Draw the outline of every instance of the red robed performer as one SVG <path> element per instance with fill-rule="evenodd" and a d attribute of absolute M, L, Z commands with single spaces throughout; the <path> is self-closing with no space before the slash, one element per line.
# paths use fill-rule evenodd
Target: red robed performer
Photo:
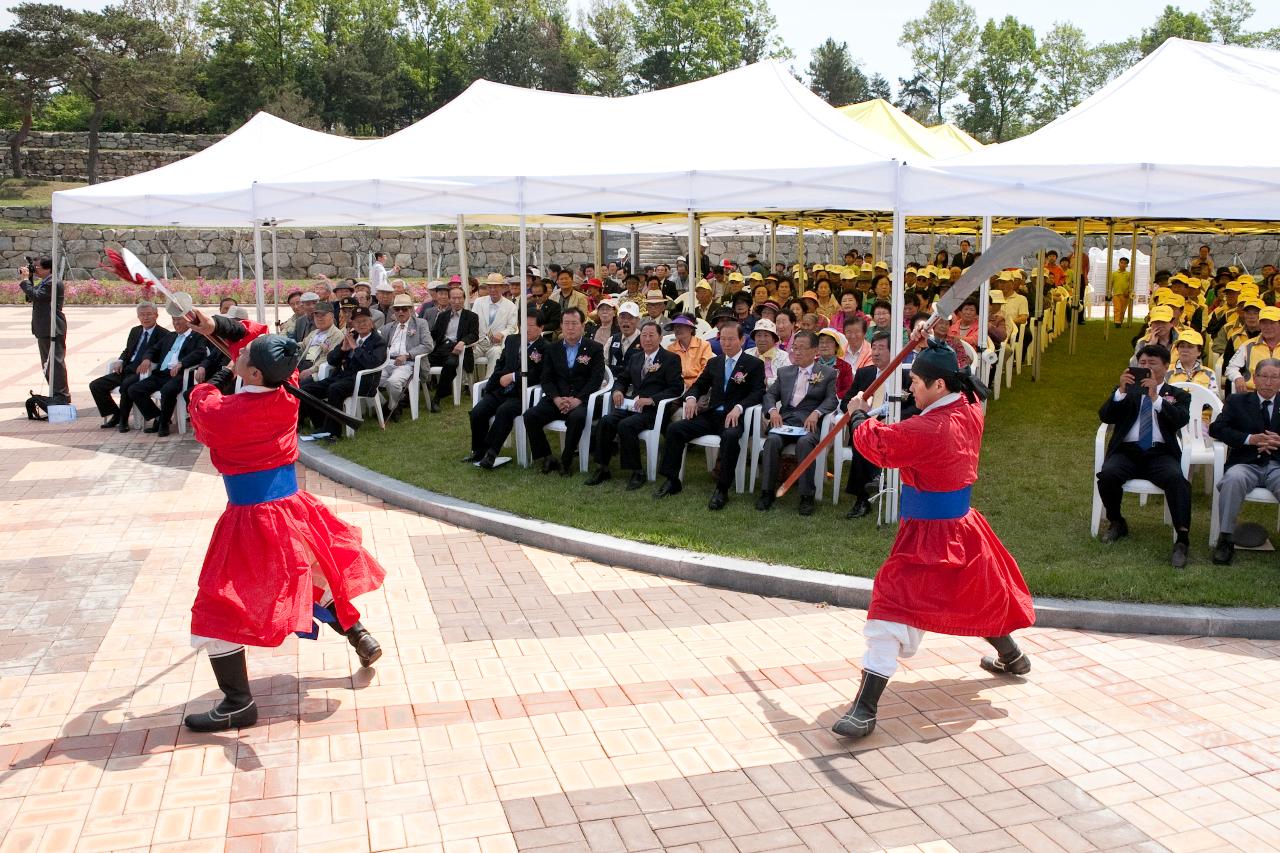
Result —
<path fill-rule="evenodd" d="M 206 649 L 224 700 L 207 712 L 186 716 L 185 725 L 195 731 L 217 731 L 254 725 L 258 712 L 249 688 L 244 645 L 278 647 L 291 632 L 314 638 L 320 620 L 347 636 L 363 666 L 369 666 L 383 654 L 376 640 L 361 624 L 353 599 L 380 587 L 386 572 L 361 545 L 361 531 L 344 523 L 314 496 L 298 488 L 296 476 L 298 401 L 281 386 L 295 379 L 300 346 L 284 336 L 268 334 L 265 325 L 192 312 L 193 326 L 204 335 L 215 335 L 226 343 L 232 363 L 192 391 L 188 411 L 197 439 L 209 448 L 213 465 L 223 476 L 229 503 L 216 524 L 201 572 L 198 591 L 192 609 L 192 644 Z M 228 393 L 236 376 L 244 382 L 240 393 Z"/>
<path fill-rule="evenodd" d="M 1030 671 L 1030 661 L 1010 635 L 1014 631 L 1034 624 L 1034 606 L 1018 566 L 979 511 L 969 506 L 971 488 L 976 479 L 984 419 L 979 401 L 987 391 L 965 371 L 960 371 L 954 349 L 934 340 L 915 357 L 911 369 L 911 392 L 922 414 L 891 425 L 869 418 L 856 426 L 852 437 L 857 448 L 873 466 L 899 469 L 902 478 L 901 523 L 890 554 L 876 575 L 864 635 L 867 643 L 860 686 L 851 708 L 832 726 L 835 734 L 864 738 L 875 729 L 878 700 L 902 658 L 914 656 L 926 631 L 986 638 L 998 654 L 981 658 L 980 666 L 991 673 L 1023 675 Z M 868 402 L 859 395 L 849 402 L 850 410 L 868 411 Z"/>

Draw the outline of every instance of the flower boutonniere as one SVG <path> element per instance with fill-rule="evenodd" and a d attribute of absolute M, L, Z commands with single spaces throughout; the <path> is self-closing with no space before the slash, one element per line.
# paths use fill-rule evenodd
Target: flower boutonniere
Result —
<path fill-rule="evenodd" d="M 578 356 L 576 360 L 578 364 L 583 365 L 588 365 L 590 362 L 590 356 L 586 354 L 583 354 Z"/>
<path fill-rule="evenodd" d="M 731 375 L 731 381 L 737 384 L 742 384 L 745 380 L 745 373 L 741 371 L 737 371 Z"/>
<path fill-rule="evenodd" d="M 650 374 L 656 373 L 659 369 L 659 365 L 655 362 L 649 365 L 646 372 Z"/>
<path fill-rule="evenodd" d="M 536 350 L 534 350 L 529 353 L 528 357 L 529 361 L 535 363 L 539 363 L 542 359 L 542 353 Z"/>
<path fill-rule="evenodd" d="M 811 385 L 819 384 L 826 380 L 823 372 L 819 371 L 814 371 L 811 375 L 809 380 Z"/>

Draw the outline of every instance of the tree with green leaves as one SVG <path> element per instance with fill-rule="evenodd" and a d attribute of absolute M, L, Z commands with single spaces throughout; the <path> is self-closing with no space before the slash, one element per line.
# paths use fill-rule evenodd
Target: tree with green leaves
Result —
<path fill-rule="evenodd" d="M 838 42 L 829 37 L 814 49 L 808 67 L 809 89 L 834 107 L 869 100 L 869 82 L 850 53 L 847 42 Z"/>
<path fill-rule="evenodd" d="M 767 0 L 745 0 L 743 4 L 744 14 L 742 25 L 742 63 L 751 64 L 768 59 L 787 60 L 794 58 L 794 54 L 777 33 L 777 22 Z"/>
<path fill-rule="evenodd" d="M 959 85 L 968 67 L 978 34 L 975 11 L 965 0 L 932 0 L 924 15 L 905 23 L 898 44 L 909 49 L 915 64 L 914 80 L 918 81 L 918 85 L 928 91 L 935 123 L 943 123 L 945 106 L 959 93 Z"/>
<path fill-rule="evenodd" d="M 89 184 L 97 182 L 98 136 L 106 114 L 132 121 L 155 112 L 178 112 L 197 109 L 198 103 L 178 75 L 170 39 L 155 21 L 138 18 L 118 7 L 107 6 L 100 12 L 62 9 L 60 25 L 71 43 L 69 64 L 65 78 L 68 88 L 83 94 L 93 106 L 88 121 L 87 175 Z"/>
<path fill-rule="evenodd" d="M 524 0 L 493 0 L 491 28 L 475 55 L 474 70 L 475 76 L 514 86 L 564 92 L 577 92 L 580 73 L 572 49 L 570 29 L 562 7 L 544 8 L 541 4 Z"/>
<path fill-rule="evenodd" d="M 916 74 L 908 78 L 898 78 L 898 96 L 894 101 L 894 105 L 921 123 L 932 123 L 933 109 L 933 93 L 921 75 Z"/>
<path fill-rule="evenodd" d="M 1038 52 L 1034 30 L 1009 14 L 998 24 L 990 18 L 982 29 L 975 62 L 967 71 L 962 85 L 969 102 L 959 110 L 960 124 L 969 133 L 990 142 L 1001 142 L 1021 135 L 1026 130 L 1031 99 L 1037 78 Z"/>
<path fill-rule="evenodd" d="M 1168 4 L 1152 27 L 1144 29 L 1139 39 L 1139 45 L 1143 56 L 1149 55 L 1169 38 L 1178 38 L 1195 41 L 1210 42 L 1213 34 L 1206 20 L 1195 12 L 1184 12 L 1178 7 Z"/>
<path fill-rule="evenodd" d="M 636 67 L 638 79 L 644 88 L 659 89 L 694 81 L 739 67 L 753 55 L 778 56 L 778 48 L 772 34 L 773 20 L 765 0 L 636 0 L 636 40 L 640 58 Z"/>
<path fill-rule="evenodd" d="M 1095 90 L 1105 85 L 1142 59 L 1142 55 L 1138 38 L 1132 37 L 1119 42 L 1098 44 L 1091 49 L 1089 61 L 1090 73 L 1090 89 Z"/>
<path fill-rule="evenodd" d="M 581 68 L 583 93 L 612 97 L 629 94 L 633 89 L 633 70 L 636 62 L 634 13 L 626 0 L 592 0 L 591 4 L 578 13 L 578 52 Z"/>
<path fill-rule="evenodd" d="M 0 33 L 0 103 L 17 117 L 18 129 L 9 139 L 11 172 L 14 178 L 24 178 L 22 150 L 32 128 L 36 112 L 49 102 L 56 88 L 62 84 L 68 67 L 70 43 L 62 26 L 63 16 L 56 5 L 37 3 L 23 3 L 11 9 L 16 21 L 11 28 Z"/>
<path fill-rule="evenodd" d="M 1081 29 L 1067 22 L 1056 22 L 1043 38 L 1039 52 L 1039 70 L 1042 81 L 1037 98 L 1036 119 L 1039 124 L 1045 124 L 1073 107 L 1092 92 L 1091 51 L 1084 33 Z"/>
<path fill-rule="evenodd" d="M 868 82 L 868 94 L 871 99 L 882 99 L 888 101 L 892 100 L 892 91 L 888 80 L 882 75 L 878 73 L 874 73 Z"/>

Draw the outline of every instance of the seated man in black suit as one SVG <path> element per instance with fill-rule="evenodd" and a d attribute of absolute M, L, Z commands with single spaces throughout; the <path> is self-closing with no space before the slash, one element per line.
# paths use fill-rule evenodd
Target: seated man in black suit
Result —
<path fill-rule="evenodd" d="M 727 504 L 729 491 L 733 483 L 745 427 L 744 414 L 747 409 L 760 404 L 765 390 L 765 365 L 758 357 L 742 351 L 742 327 L 736 323 L 727 323 L 720 330 L 721 355 L 714 356 L 686 393 L 684 403 L 684 419 L 673 424 L 667 429 L 666 442 L 658 470 L 666 479 L 654 495 L 659 499 L 683 490 L 679 477 L 683 456 L 690 441 L 701 436 L 718 434 L 721 440 L 718 455 L 719 474 L 708 507 L 711 511 L 720 510 Z M 704 396 L 708 398 L 706 409 L 699 412 L 699 400 Z"/>
<path fill-rule="evenodd" d="M 521 336 L 513 334 L 506 337 L 493 374 L 485 384 L 482 396 L 470 410 L 471 453 L 461 461 L 478 462 L 480 468 L 491 469 L 510 433 L 516 419 L 521 416 L 523 390 L 540 384 L 544 360 L 550 345 L 542 338 L 541 311 L 530 302 L 526 309 L 526 322 L 528 358 L 528 379 L 522 379 Z"/>
<path fill-rule="evenodd" d="M 186 369 L 199 365 L 207 356 L 208 349 L 204 337 L 190 328 L 185 316 L 174 316 L 174 330 L 163 334 L 157 348 L 158 364 L 148 377 L 133 384 L 127 393 L 145 420 L 156 420 L 143 431 L 157 434 L 161 437 L 168 437 L 178 397 L 183 391 L 183 379 Z M 161 396 L 161 405 L 157 407 L 151 397 L 157 390 Z"/>
<path fill-rule="evenodd" d="M 343 339 L 341 345 L 331 350 L 327 358 L 332 371 L 324 380 L 308 380 L 302 387 L 314 396 L 324 399 L 335 408 L 342 409 L 346 400 L 356 394 L 370 397 L 377 392 L 380 374 L 371 374 L 363 377 L 361 387 L 356 389 L 356 373 L 383 366 L 387 359 L 388 345 L 375 328 L 372 311 L 366 307 L 358 307 L 352 311 L 352 328 Z M 341 435 L 342 424 L 303 401 L 300 418 L 310 418 L 314 424 L 320 424 L 319 432 L 327 433 L 327 440 L 334 441 Z"/>
<path fill-rule="evenodd" d="M 879 475 L 879 469 L 866 460 L 856 447 L 850 442 L 852 452 L 849 477 L 844 491 L 854 497 L 854 504 L 846 515 L 846 519 L 856 519 L 867 515 L 870 510 L 870 502 L 866 486 Z M 855 372 L 853 384 L 839 405 L 846 409 L 854 396 L 866 390 L 891 361 L 889 335 L 879 332 L 871 337 L 871 364 L 859 369 Z M 870 401 L 871 409 L 868 413 L 868 417 L 882 417 L 888 412 L 885 400 L 888 390 L 888 381 L 877 388 Z"/>
<path fill-rule="evenodd" d="M 442 368 L 430 406 L 430 411 L 438 413 L 440 409 L 439 403 L 444 397 L 452 394 L 452 387 L 459 368 L 469 372 L 473 366 L 473 355 L 471 347 L 479 340 L 479 316 L 465 307 L 466 291 L 461 286 L 450 288 L 448 310 L 440 312 L 432 329 L 433 346 L 427 358 L 431 366 Z"/>
<path fill-rule="evenodd" d="M 655 427 L 657 405 L 662 401 L 676 398 L 684 388 L 679 356 L 661 347 L 662 334 L 657 323 L 648 320 L 640 326 L 640 348 L 631 353 L 624 369 L 615 379 L 612 397 L 612 409 L 598 421 L 594 452 L 598 468 L 585 483 L 590 486 L 598 485 L 611 478 L 610 465 L 616 436 L 620 448 L 621 466 L 632 473 L 626 488 L 633 491 L 643 487 L 647 479 L 640 453 L 639 435 L 644 431 Z M 659 431 L 663 424 L 656 424 Z"/>
<path fill-rule="evenodd" d="M 836 369 L 815 363 L 818 352 L 818 336 L 812 331 L 799 331 L 793 337 L 790 352 L 793 364 L 780 369 L 776 379 L 766 390 L 763 401 L 766 438 L 761 453 L 762 490 L 756 502 L 756 510 L 768 511 L 776 499 L 781 452 L 788 444 L 795 444 L 797 462 L 807 456 L 819 443 L 822 418 L 835 410 L 838 402 L 835 392 Z M 796 484 L 800 496 L 799 511 L 803 516 L 813 515 L 816 489 L 812 465 L 803 472 Z M 805 433 L 799 436 L 776 434 L 770 430 L 785 427 L 802 427 Z"/>
<path fill-rule="evenodd" d="M 1164 382 L 1170 361 L 1170 351 L 1160 344 L 1146 344 L 1137 351 L 1137 378 L 1132 368 L 1126 368 L 1115 391 L 1101 407 L 1099 415 L 1101 422 L 1115 426 L 1102 468 L 1097 475 L 1098 490 L 1110 526 L 1101 535 L 1102 542 L 1112 543 L 1128 533 L 1127 524 L 1121 513 L 1122 486 L 1129 480 L 1146 479 L 1163 490 L 1176 533 L 1171 563 L 1176 568 L 1183 568 L 1187 563 L 1191 506 L 1190 484 L 1182 474 L 1179 430 L 1190 421 L 1190 393 Z"/>
<path fill-rule="evenodd" d="M 89 388 L 103 422 L 100 428 L 107 429 L 115 427 L 122 433 L 130 431 L 129 416 L 134 402 L 129 392 L 132 385 L 139 380 L 141 374 L 148 373 L 158 357 L 156 351 L 162 341 L 165 330 L 157 325 L 158 313 L 156 307 L 149 302 L 139 303 L 136 309 L 139 324 L 130 330 L 125 347 L 112 365 L 109 373 L 92 381 Z M 111 390 L 120 389 L 120 401 L 118 405 L 112 397 Z"/>
<path fill-rule="evenodd" d="M 533 460 L 542 460 L 542 474 L 559 470 L 562 476 L 572 476 L 572 461 L 586 423 L 588 396 L 600 389 L 605 377 L 605 356 L 603 347 L 594 341 L 584 338 L 585 316 L 580 308 L 572 307 L 563 312 L 560 319 L 562 339 L 551 345 L 544 358 L 541 384 L 543 394 L 538 404 L 526 411 L 523 418 Z M 551 422 L 563 419 L 567 425 L 563 455 L 560 461 L 552 456 L 544 428 Z"/>
<path fill-rule="evenodd" d="M 1219 537 L 1211 558 L 1216 565 L 1231 564 L 1234 554 L 1234 534 L 1238 515 L 1247 494 L 1255 488 L 1265 488 L 1280 500 L 1280 426 L 1277 393 L 1280 389 L 1280 360 L 1267 358 L 1257 362 L 1252 373 L 1255 391 L 1229 395 L 1222 410 L 1209 428 L 1210 435 L 1229 447 L 1225 472 L 1219 486 Z"/>

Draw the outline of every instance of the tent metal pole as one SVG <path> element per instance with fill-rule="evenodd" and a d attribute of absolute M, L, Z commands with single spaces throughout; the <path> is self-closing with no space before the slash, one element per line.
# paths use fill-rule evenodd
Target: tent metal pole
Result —
<path fill-rule="evenodd" d="M 257 322 L 265 325 L 266 321 L 265 302 L 265 290 L 263 264 L 263 250 L 261 224 L 258 220 L 254 222 L 254 259 L 255 281 L 255 299 L 257 312 Z"/>
<path fill-rule="evenodd" d="M 1113 307 L 1113 296 L 1110 283 L 1113 261 L 1115 230 L 1115 221 L 1109 218 L 1108 223 L 1104 289 L 1104 313 L 1103 317 L 1104 335 L 1104 341 L 1109 339 L 1109 332 L 1111 325 L 1111 319 Z M 1131 269 L 1134 264 L 1131 258 Z"/>
<path fill-rule="evenodd" d="M 700 275 L 698 228 L 696 215 L 691 208 L 688 213 L 688 241 L 687 264 L 688 274 L 686 278 L 686 292 L 692 294 L 696 283 L 696 276 Z"/>
<path fill-rule="evenodd" d="M 57 333 L 57 321 L 62 282 L 59 272 L 60 249 L 59 240 L 58 223 L 54 221 L 51 228 L 51 260 L 52 264 L 49 327 L 51 342 L 47 360 L 47 379 L 50 398 L 54 398 L 58 389 L 55 386 L 55 368 L 60 354 L 65 366 L 66 352 L 59 353 L 60 347 L 64 346 L 59 340 Z M 69 400 L 61 402 L 70 404 Z M 34 275 L 34 270 L 29 271 Z"/>
<path fill-rule="evenodd" d="M 425 255 L 424 277 L 430 280 L 433 266 L 432 261 L 432 228 L 429 224 L 425 226 L 425 244 L 426 248 Z"/>
<path fill-rule="evenodd" d="M 1087 311 L 1088 307 L 1083 304 L 1085 288 L 1083 278 L 1084 263 L 1083 259 L 1084 247 L 1084 218 L 1077 218 L 1075 247 L 1073 257 L 1073 299 L 1074 307 L 1071 311 L 1068 354 L 1074 355 L 1076 351 L 1077 330 L 1081 310 Z"/>
<path fill-rule="evenodd" d="M 989 317 L 989 280 L 985 280 L 980 283 L 979 308 L 979 334 L 982 345 L 981 349 L 985 351 L 988 340 L 987 333 Z M 985 252 L 991 241 L 991 216 L 983 216 L 982 221 L 981 233 L 979 237 L 979 250 Z"/>
<path fill-rule="evenodd" d="M 640 253 L 639 235 L 633 223 L 630 227 L 630 234 L 629 245 L 631 270 L 638 275 L 642 274 L 642 267 Z"/>
<path fill-rule="evenodd" d="M 873 220 L 873 232 L 871 242 L 871 252 L 872 256 L 871 263 L 873 267 L 872 277 L 874 281 L 874 266 L 879 257 L 878 246 L 881 233 L 879 227 L 878 220 Z"/>
<path fill-rule="evenodd" d="M 807 288 L 807 269 L 805 253 L 805 228 L 802 220 L 798 231 L 797 254 L 797 262 L 800 266 L 799 276 L 801 280 L 797 285 L 797 290 L 802 294 Z"/>
<path fill-rule="evenodd" d="M 1130 303 L 1127 307 L 1124 323 L 1126 327 L 1132 320 L 1137 293 L 1139 225 L 1135 222 L 1132 233 L 1130 262 L 1133 279 L 1133 292 L 1131 296 Z M 1151 269 L 1149 265 L 1148 272 L 1148 283 L 1150 292 Z"/>
<path fill-rule="evenodd" d="M 839 232 L 837 227 L 833 225 L 832 232 L 831 257 L 830 263 L 834 264 L 838 263 L 839 255 Z"/>
<path fill-rule="evenodd" d="M 902 329 L 904 319 L 905 219 L 896 198 L 892 219 L 891 229 L 892 233 L 891 292 L 892 309 L 891 318 L 891 329 Z M 899 475 L 897 469 L 888 469 L 887 494 L 882 497 L 885 519 L 886 523 L 894 523 L 898 520 Z M 902 371 L 898 369 L 889 380 L 887 393 L 895 397 L 902 393 L 901 379 Z M 901 334 L 894 333 L 889 336 L 891 357 L 896 356 L 904 346 Z M 899 405 L 891 405 L 891 420 L 896 421 L 900 418 Z M 840 487 L 837 483 L 834 488 Z"/>
<path fill-rule="evenodd" d="M 539 223 L 539 240 L 538 263 L 539 270 L 544 276 L 546 275 L 545 252 L 545 224 Z"/>
<path fill-rule="evenodd" d="M 524 177 L 518 178 L 519 195 L 519 239 L 521 262 L 518 321 L 521 346 L 521 363 L 520 372 L 521 382 L 517 383 L 521 389 L 520 407 L 522 415 L 526 411 L 529 398 L 526 387 L 528 371 L 528 331 L 525 316 L 528 303 L 528 289 L 527 277 L 523 271 L 527 264 L 527 237 L 526 216 L 524 210 Z M 527 457 L 524 461 L 518 458 L 516 464 L 527 463 Z M 517 447 L 517 457 L 521 456 L 519 447 Z M 496 376 L 490 381 L 498 381 Z"/>
<path fill-rule="evenodd" d="M 469 298 L 469 271 L 465 219 L 464 215 L 458 215 L 456 224 L 459 261 L 459 274 L 464 292 Z"/>
<path fill-rule="evenodd" d="M 1157 227 L 1152 229 L 1151 234 L 1151 248 L 1149 268 L 1149 299 L 1148 304 L 1150 310 L 1151 300 L 1150 294 L 1155 290 L 1155 284 L 1154 280 L 1158 269 L 1158 252 L 1159 228 Z"/>
<path fill-rule="evenodd" d="M 1036 286 L 1034 302 L 1034 313 L 1037 323 L 1034 345 L 1035 353 L 1035 360 L 1032 373 L 1032 380 L 1038 382 L 1040 377 L 1040 369 L 1044 350 L 1045 324 L 1043 320 L 1043 305 L 1045 253 L 1043 249 L 1037 253 Z"/>
<path fill-rule="evenodd" d="M 593 221 L 594 250 L 593 261 L 597 276 L 601 275 L 601 271 L 603 267 L 604 246 L 603 241 L 602 222 L 602 218 L 600 214 L 593 214 Z"/>
<path fill-rule="evenodd" d="M 926 260 L 926 265 L 932 265 L 935 256 L 936 234 L 936 223 L 931 219 L 928 243 L 928 256 Z"/>
<path fill-rule="evenodd" d="M 271 262 L 274 292 L 275 314 L 275 328 L 279 330 L 280 324 L 280 280 L 278 270 L 278 261 L 276 235 L 276 228 L 273 224 L 269 229 L 271 248 Z"/>
<path fill-rule="evenodd" d="M 769 237 L 768 252 L 770 273 L 776 268 L 777 261 L 777 225 L 776 220 L 771 219 L 769 226 Z"/>

